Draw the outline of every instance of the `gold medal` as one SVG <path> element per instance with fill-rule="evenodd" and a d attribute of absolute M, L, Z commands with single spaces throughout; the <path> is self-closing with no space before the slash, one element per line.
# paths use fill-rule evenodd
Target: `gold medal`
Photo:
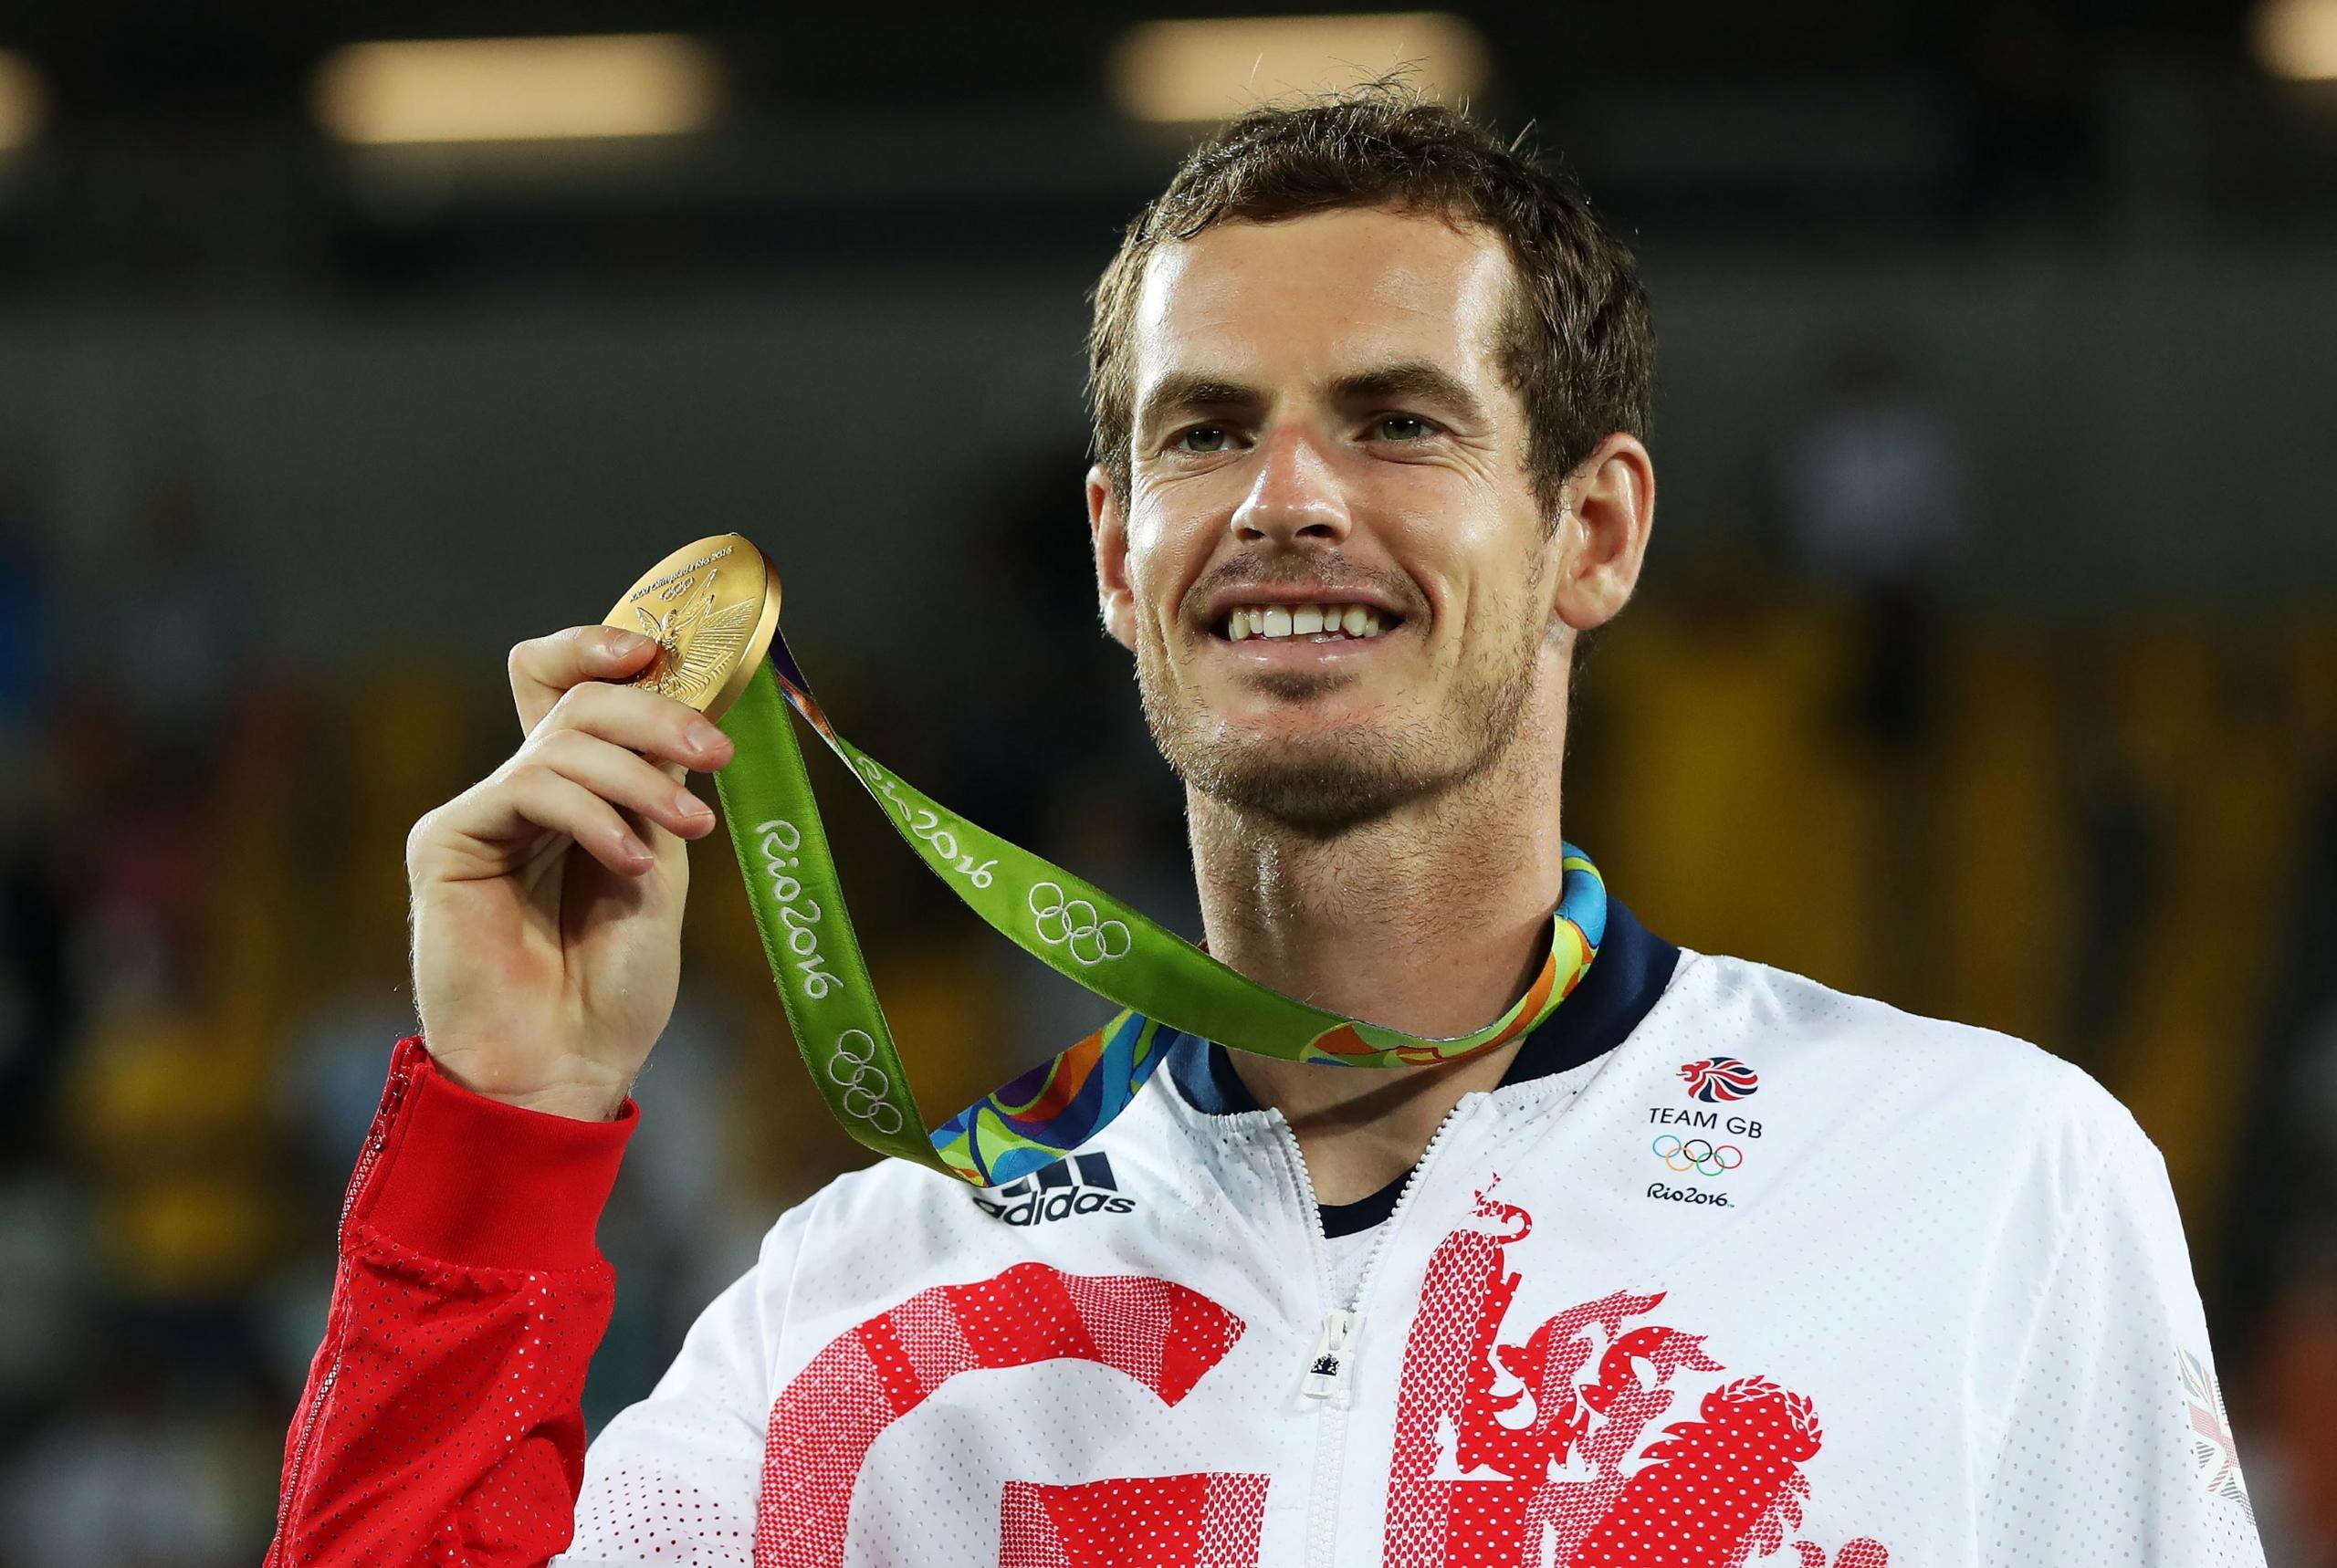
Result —
<path fill-rule="evenodd" d="M 649 637 L 659 644 L 656 658 L 629 684 L 644 685 L 718 719 L 742 692 L 767 653 L 777 627 L 781 601 L 780 580 L 757 546 L 735 532 L 700 539 L 669 555 L 642 578 L 613 608 L 603 623 Z"/>

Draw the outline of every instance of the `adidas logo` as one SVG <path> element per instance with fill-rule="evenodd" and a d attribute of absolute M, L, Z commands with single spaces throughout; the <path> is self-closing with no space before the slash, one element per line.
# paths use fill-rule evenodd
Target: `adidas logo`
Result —
<path fill-rule="evenodd" d="M 1100 1213 L 1127 1214 L 1134 1210 L 1134 1199 L 1120 1196 L 1107 1156 L 1100 1152 L 1076 1155 L 1046 1166 L 1030 1176 L 974 1198 L 976 1205 L 992 1217 L 1011 1226 L 1032 1226 L 1074 1217 Z"/>

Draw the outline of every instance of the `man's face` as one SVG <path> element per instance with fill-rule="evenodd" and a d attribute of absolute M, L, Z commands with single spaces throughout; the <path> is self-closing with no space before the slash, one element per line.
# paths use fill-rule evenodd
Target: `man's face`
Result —
<path fill-rule="evenodd" d="M 1089 486 L 1108 625 L 1136 653 L 1142 704 L 1158 746 L 1180 776 L 1209 796 L 1325 837 L 1441 792 L 1501 755 L 1540 683 L 1565 681 L 1566 645 L 1551 636 L 1554 538 L 1527 479 L 1525 415 L 1493 357 L 1511 295 L 1512 265 L 1496 237 L 1432 218 L 1357 208 L 1265 224 L 1223 223 L 1151 258 L 1134 317 L 1132 460 L 1124 509 L 1095 474 Z"/>

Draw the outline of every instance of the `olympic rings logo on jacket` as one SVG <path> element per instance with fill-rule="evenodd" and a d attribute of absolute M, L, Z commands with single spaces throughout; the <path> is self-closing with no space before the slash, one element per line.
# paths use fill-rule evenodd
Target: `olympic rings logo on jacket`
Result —
<path fill-rule="evenodd" d="M 1708 1176 L 1714 1176 L 1741 1166 L 1745 1157 L 1741 1148 L 1734 1145 L 1715 1145 L 1702 1138 L 1683 1140 L 1669 1134 L 1655 1138 L 1651 1145 L 1652 1152 L 1664 1160 L 1667 1167 L 1676 1172 L 1692 1172 Z"/>

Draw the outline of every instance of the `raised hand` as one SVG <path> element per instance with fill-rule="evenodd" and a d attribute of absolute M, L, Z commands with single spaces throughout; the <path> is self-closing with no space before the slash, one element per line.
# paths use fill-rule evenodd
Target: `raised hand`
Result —
<path fill-rule="evenodd" d="M 678 988 L 680 929 L 687 882 L 686 841 L 713 831 L 716 815 L 682 785 L 687 770 L 720 768 L 733 750 L 718 728 L 684 704 L 618 683 L 647 665 L 656 647 L 648 638 L 594 624 L 519 643 L 509 655 L 510 685 L 525 739 L 514 755 L 485 779 L 419 821 L 407 840 L 415 992 L 426 1044 L 440 1069 L 460 1084 L 511 1103 L 588 1120 L 613 1115 L 669 1019 Z"/>

